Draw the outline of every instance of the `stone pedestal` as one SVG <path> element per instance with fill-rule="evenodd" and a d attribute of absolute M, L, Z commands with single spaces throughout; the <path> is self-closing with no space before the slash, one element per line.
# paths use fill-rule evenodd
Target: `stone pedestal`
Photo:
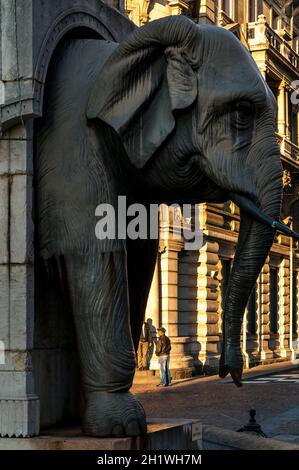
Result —
<path fill-rule="evenodd" d="M 148 419 L 148 432 L 146 436 L 138 438 L 107 438 L 103 439 L 84 436 L 78 428 L 62 429 L 59 430 L 55 429 L 43 433 L 41 436 L 29 439 L 10 439 L 0 438 L 0 450 L 61 450 L 105 450 L 109 451 L 114 450 L 202 450 L 202 425 L 198 421 L 162 419 Z"/>

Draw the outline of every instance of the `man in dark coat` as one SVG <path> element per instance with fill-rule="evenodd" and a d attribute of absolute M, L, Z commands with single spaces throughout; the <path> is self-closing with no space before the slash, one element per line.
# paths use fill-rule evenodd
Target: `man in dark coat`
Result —
<path fill-rule="evenodd" d="M 160 368 L 160 374 L 161 380 L 159 386 L 166 386 L 170 385 L 171 381 L 171 375 L 169 367 L 170 359 L 171 343 L 170 339 L 166 335 L 166 330 L 162 327 L 157 330 L 158 334 L 158 338 L 156 346 L 156 354 L 159 360 Z"/>
<path fill-rule="evenodd" d="M 139 344 L 137 356 L 138 356 L 138 369 L 141 370 L 148 370 L 149 366 L 148 355 L 149 347 L 151 346 L 152 342 L 151 333 L 150 328 L 147 322 L 144 322 L 142 328 Z"/>

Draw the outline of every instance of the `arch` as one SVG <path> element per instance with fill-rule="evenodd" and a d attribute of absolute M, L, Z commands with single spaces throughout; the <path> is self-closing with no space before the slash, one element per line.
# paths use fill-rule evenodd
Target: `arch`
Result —
<path fill-rule="evenodd" d="M 105 24 L 97 17 L 92 14 L 87 10 L 82 9 L 78 10 L 74 8 L 69 10 L 58 16 L 56 20 L 51 26 L 45 35 L 38 57 L 34 75 L 35 79 L 34 88 L 35 114 L 38 116 L 42 116 L 43 112 L 43 100 L 46 78 L 51 59 L 58 44 L 62 39 L 66 35 L 71 31 L 79 28 L 83 28 L 97 34 L 99 38 L 100 38 L 117 42 L 114 34 L 109 27 Z"/>
<path fill-rule="evenodd" d="M 73 319 L 65 299 L 61 295 L 59 284 L 59 268 L 55 259 L 51 259 L 45 263 L 36 255 L 34 270 L 35 279 L 34 342 L 32 360 L 35 377 L 35 389 L 40 401 L 40 428 L 46 428 L 63 421 L 64 425 L 79 423 L 80 419 L 80 368 Z M 52 60 L 57 52 L 59 44 L 66 38 L 73 35 L 78 38 L 94 37 L 110 41 L 118 42 L 119 38 L 115 18 L 109 22 L 109 16 L 102 21 L 101 8 L 98 15 L 86 10 L 71 8 L 59 15 L 45 30 L 43 41 L 39 49 L 35 70 L 34 103 L 36 116 L 45 116 L 47 111 L 44 107 L 44 97 L 47 87 L 48 73 L 51 69 Z M 51 281 L 47 273 L 48 264 L 52 273 Z M 34 158 L 39 158 L 35 149 Z M 34 137 L 36 132 L 36 128 L 34 123 Z"/>

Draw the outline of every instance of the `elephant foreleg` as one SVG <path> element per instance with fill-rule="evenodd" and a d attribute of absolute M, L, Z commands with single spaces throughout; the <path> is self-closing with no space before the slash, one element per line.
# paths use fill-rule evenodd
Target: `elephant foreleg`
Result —
<path fill-rule="evenodd" d="M 126 257 L 126 252 L 119 251 L 93 255 L 68 255 L 64 257 L 66 275 L 72 309 L 75 321 L 82 374 L 82 379 L 85 395 L 85 411 L 83 417 L 83 431 L 87 434 L 97 436 L 132 436 L 141 434 L 146 431 L 146 424 L 144 412 L 138 401 L 129 391 L 133 380 L 135 365 L 135 357 L 130 328 Z"/>

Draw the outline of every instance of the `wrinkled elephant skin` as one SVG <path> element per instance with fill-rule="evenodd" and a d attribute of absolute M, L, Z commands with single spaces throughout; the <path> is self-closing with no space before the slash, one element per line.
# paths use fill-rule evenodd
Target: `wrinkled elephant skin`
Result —
<path fill-rule="evenodd" d="M 253 287 L 271 247 L 276 232 L 270 221 L 279 219 L 282 195 L 280 154 L 275 137 L 276 102 L 250 54 L 233 34 L 224 29 L 205 25 L 199 26 L 180 16 L 154 21 L 135 31 L 121 45 L 94 39 L 69 39 L 61 45 L 50 70 L 45 98 L 45 114 L 38 127 L 36 168 L 38 243 L 39 255 L 46 260 L 56 258 L 75 321 L 86 405 L 83 417 L 83 432 L 97 436 L 134 436 L 146 432 L 146 421 L 142 407 L 130 392 L 135 368 L 135 356 L 156 257 L 157 243 L 153 241 L 97 240 L 95 236 L 95 209 L 102 201 L 116 206 L 118 195 L 126 195 L 131 201 L 177 203 L 222 202 L 231 199 L 241 206 L 240 234 L 224 304 L 224 335 L 220 371 L 222 378 L 230 372 L 236 385 L 240 385 L 243 365 L 240 343 L 240 333 L 244 310 Z"/>

